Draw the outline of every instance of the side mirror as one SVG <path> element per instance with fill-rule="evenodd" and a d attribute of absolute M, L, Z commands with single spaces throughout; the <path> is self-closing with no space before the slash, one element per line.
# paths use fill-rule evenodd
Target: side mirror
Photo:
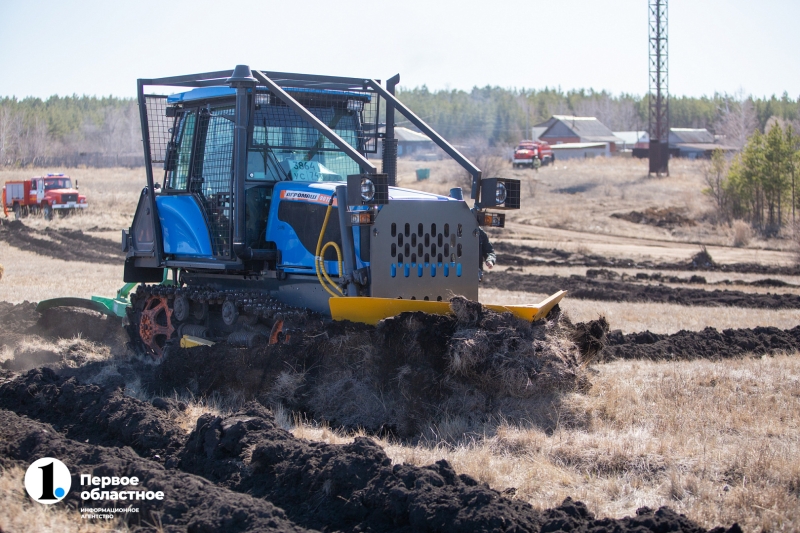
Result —
<path fill-rule="evenodd" d="M 79 188 L 78 181 L 76 178 L 75 185 L 75 189 L 77 190 Z"/>

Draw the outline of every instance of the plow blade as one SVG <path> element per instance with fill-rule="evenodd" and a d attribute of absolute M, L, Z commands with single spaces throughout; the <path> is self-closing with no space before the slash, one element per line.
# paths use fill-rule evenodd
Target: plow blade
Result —
<path fill-rule="evenodd" d="M 37 304 L 36 311 L 40 313 L 48 309 L 59 307 L 77 307 L 96 311 L 111 316 L 122 318 L 126 317 L 126 310 L 130 303 L 128 296 L 130 292 L 136 285 L 135 283 L 128 283 L 119 290 L 115 298 L 110 298 L 98 296 L 93 296 L 89 299 L 74 297 L 64 297 L 45 300 L 41 301 Z"/>
<path fill-rule="evenodd" d="M 105 302 L 96 301 L 83 298 L 69 297 L 56 298 L 45 300 L 38 302 L 36 309 L 37 312 L 41 313 L 46 310 L 58 307 L 75 307 L 87 309 L 109 315 L 113 316 L 117 316 L 113 309 L 108 306 Z"/>
<path fill-rule="evenodd" d="M 383 319 L 397 315 L 404 312 L 413 312 L 420 311 L 431 314 L 445 315 L 452 313 L 449 302 L 445 302 L 367 297 L 340 297 L 328 299 L 333 320 L 347 320 L 374 325 Z M 559 303 L 567 291 L 558 291 L 538 304 L 520 305 L 490 305 L 484 304 L 484 307 L 500 313 L 510 312 L 519 318 L 528 321 L 533 321 L 545 318 L 552 308 Z"/>

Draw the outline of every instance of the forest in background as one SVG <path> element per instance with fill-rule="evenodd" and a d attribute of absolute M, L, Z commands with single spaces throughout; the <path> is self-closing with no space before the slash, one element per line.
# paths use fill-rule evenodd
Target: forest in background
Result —
<path fill-rule="evenodd" d="M 48 99 L 0 97 L 0 166 L 140 166 L 143 162 L 137 102 L 131 98 L 74 96 L 53 96 Z M 487 86 L 470 90 L 430 90 L 424 86 L 412 89 L 398 89 L 398 97 L 448 140 L 458 143 L 480 143 L 495 147 L 505 147 L 529 136 L 529 128 L 556 114 L 594 116 L 614 131 L 647 130 L 649 97 L 584 90 L 564 91 L 560 89 L 521 90 Z M 715 133 L 725 135 L 726 143 L 742 148 L 753 131 L 764 132 L 768 121 L 776 119 L 795 124 L 800 124 L 800 97 L 793 99 L 785 93 L 781 97 L 757 98 L 742 95 L 715 94 L 711 97 L 671 97 L 670 102 L 670 126 L 675 127 L 706 128 Z M 402 116 L 398 116 L 398 125 L 412 127 Z"/>

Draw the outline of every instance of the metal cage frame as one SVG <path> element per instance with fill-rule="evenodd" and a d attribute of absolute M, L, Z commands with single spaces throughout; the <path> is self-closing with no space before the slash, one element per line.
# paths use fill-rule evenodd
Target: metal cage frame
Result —
<path fill-rule="evenodd" d="M 235 89 L 236 109 L 234 116 L 234 193 L 236 197 L 244 197 L 246 155 L 248 120 L 247 92 L 262 86 L 293 110 L 329 141 L 355 161 L 365 174 L 377 174 L 378 170 L 365 154 L 349 144 L 293 97 L 287 89 L 310 89 L 336 91 L 353 91 L 370 93 L 386 101 L 386 131 L 383 137 L 390 150 L 384 150 L 383 169 L 388 175 L 389 183 L 394 185 L 396 178 L 396 162 L 393 158 L 394 126 L 395 111 L 399 112 L 469 173 L 473 177 L 471 197 L 479 205 L 482 171 L 394 96 L 395 89 L 400 79 L 399 75 L 390 78 L 384 87 L 379 80 L 371 78 L 358 78 L 253 70 L 241 64 L 235 69 L 159 78 L 142 78 L 137 80 L 137 97 L 139 106 L 148 190 L 155 192 L 155 180 L 153 164 L 164 160 L 165 155 L 154 157 L 151 141 L 151 120 L 156 117 L 148 116 L 148 99 L 167 99 L 162 95 L 146 94 L 147 87 L 172 87 L 186 89 L 226 86 Z M 147 198 L 157 241 L 153 257 L 146 263 L 164 265 L 164 253 L 157 213 L 155 194 L 148 194 Z M 234 222 L 232 240 L 235 254 L 229 261 L 241 266 L 248 252 L 241 249 L 243 240 L 240 231 L 243 224 Z M 234 209 L 236 217 L 243 216 L 243 209 Z M 376 122 L 374 136 L 379 137 Z M 156 132 L 163 137 L 167 132 Z"/>

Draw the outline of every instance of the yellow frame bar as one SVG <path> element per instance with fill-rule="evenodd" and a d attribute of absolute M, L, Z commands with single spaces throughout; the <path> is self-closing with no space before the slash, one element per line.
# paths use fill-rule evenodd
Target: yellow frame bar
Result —
<path fill-rule="evenodd" d="M 346 320 L 374 325 L 383 319 L 397 315 L 404 312 L 413 312 L 420 311 L 431 314 L 446 315 L 452 313 L 449 302 L 365 297 L 341 297 L 328 299 L 332 318 L 336 320 Z M 501 305 L 483 304 L 488 308 L 500 313 L 509 312 L 526 321 L 533 321 L 545 318 L 552 308 L 561 301 L 567 291 L 558 291 L 538 304 L 520 305 Z"/>

